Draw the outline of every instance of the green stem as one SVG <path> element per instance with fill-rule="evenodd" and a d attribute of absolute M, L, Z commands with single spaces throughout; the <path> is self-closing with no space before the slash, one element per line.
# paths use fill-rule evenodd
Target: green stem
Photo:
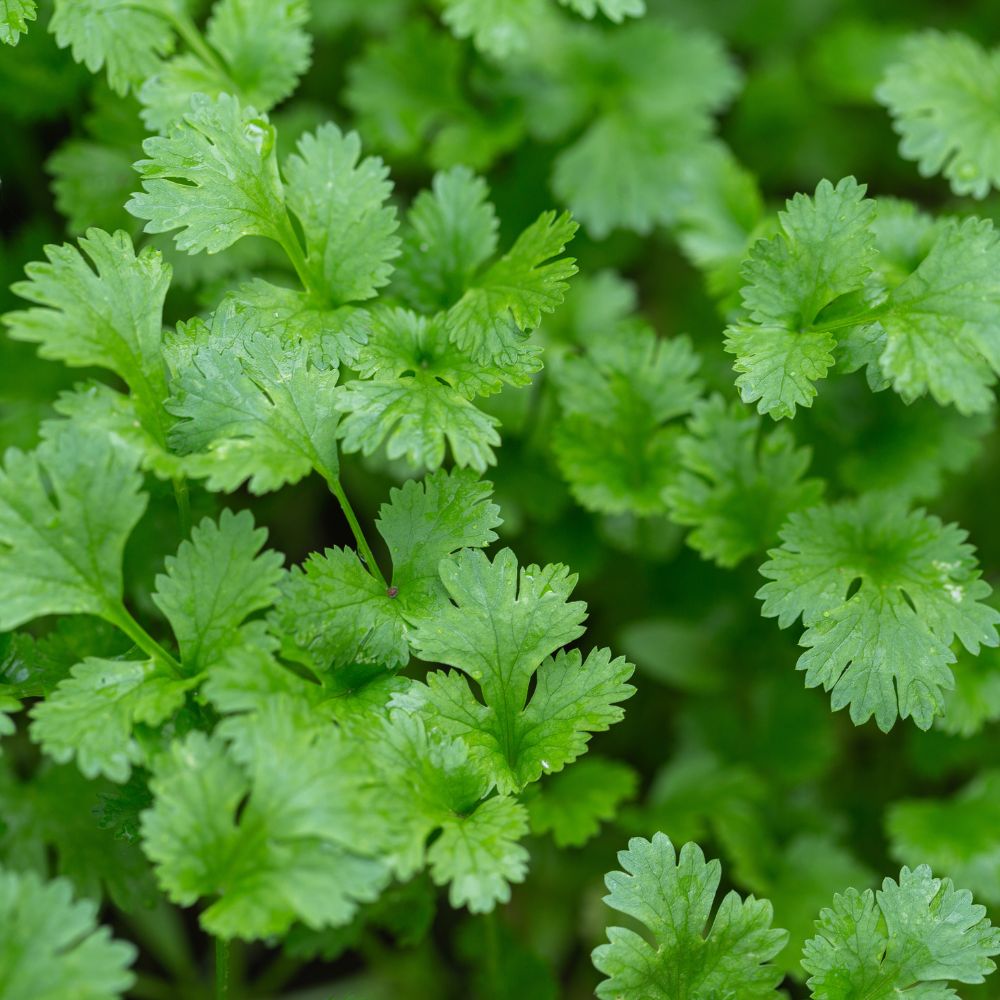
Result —
<path fill-rule="evenodd" d="M 326 301 L 321 289 L 317 287 L 308 266 L 302 247 L 286 212 L 277 241 L 284 251 L 304 289 L 313 300 L 321 304 Z"/>
<path fill-rule="evenodd" d="M 221 938 L 215 938 L 215 994 L 216 1000 L 228 1000 L 230 993 L 230 955 L 229 942 Z"/>
<path fill-rule="evenodd" d="M 372 574 L 384 587 L 388 588 L 388 584 L 379 567 L 365 537 L 358 519 L 340 482 L 339 478 L 327 472 L 324 477 L 331 491 L 338 501 L 347 519 L 352 531 L 358 551 Z"/>
<path fill-rule="evenodd" d="M 185 12 L 181 11 L 166 13 L 159 11 L 168 21 L 196 57 L 204 64 L 218 74 L 231 85 L 239 97 L 239 89 L 220 58 L 211 48 L 204 39 L 196 24 Z"/>
<path fill-rule="evenodd" d="M 179 662 L 158 643 L 139 623 L 123 605 L 123 603 L 109 610 L 105 617 L 108 621 L 123 632 L 141 649 L 153 659 L 162 662 L 180 680 L 184 676 Z"/>
<path fill-rule="evenodd" d="M 867 322 L 874 321 L 886 312 L 886 306 L 879 306 L 838 318 L 825 323 L 810 325 L 809 332 L 830 332 Z"/>
<path fill-rule="evenodd" d="M 187 482 L 183 477 L 173 478 L 173 487 L 178 513 L 180 531 L 183 538 L 187 538 L 191 530 L 191 515 L 189 490 Z"/>

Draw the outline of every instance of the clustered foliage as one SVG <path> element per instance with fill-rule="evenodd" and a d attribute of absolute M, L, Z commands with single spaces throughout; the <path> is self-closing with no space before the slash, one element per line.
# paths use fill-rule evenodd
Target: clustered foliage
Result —
<path fill-rule="evenodd" d="M 918 1 L 876 19 L 861 2 L 721 5 L 608 0 L 219 0 L 0 0 L 0 91 L 11 129 L 2 160 L 4 337 L 0 374 L 0 1000 L 318 996 L 648 1000 L 986 1000 L 1000 945 L 1000 657 L 994 391 L 1000 368 L 1000 56 L 980 46 L 1000 25 L 986 0 L 947 13 Z"/>

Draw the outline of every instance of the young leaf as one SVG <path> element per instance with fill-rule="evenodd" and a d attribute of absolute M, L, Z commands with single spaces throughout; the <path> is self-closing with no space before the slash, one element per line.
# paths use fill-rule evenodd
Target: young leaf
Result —
<path fill-rule="evenodd" d="M 732 566 L 777 540 L 779 529 L 792 511 L 812 506 L 822 497 L 822 481 L 803 478 L 810 461 L 809 449 L 795 447 L 794 438 L 784 426 L 764 433 L 760 419 L 735 402 L 728 408 L 720 395 L 695 404 L 686 433 L 676 444 L 682 470 L 664 494 L 674 522 L 694 527 L 687 542 L 704 556 L 723 566 Z"/>
<path fill-rule="evenodd" d="M 928 177 L 942 172 L 956 194 L 984 198 L 992 187 L 1000 187 L 1000 117 L 994 97 L 1000 84 L 1000 55 L 986 50 L 967 36 L 929 31 L 906 38 L 898 61 L 891 63 L 875 93 L 876 99 L 889 109 L 900 137 L 899 155 L 916 162 L 921 176 Z"/>
<path fill-rule="evenodd" d="M 389 458 L 405 457 L 412 466 L 436 469 L 444 462 L 446 442 L 458 466 L 469 466 L 481 472 L 495 461 L 493 448 L 500 444 L 497 419 L 480 411 L 470 400 L 498 391 L 503 384 L 525 385 L 540 366 L 539 350 L 520 344 L 513 348 L 507 361 L 476 362 L 452 343 L 440 316 L 426 318 L 403 309 L 379 311 L 372 319 L 372 332 L 367 344 L 360 349 L 356 365 L 365 379 L 349 382 L 339 388 L 333 403 L 344 416 L 339 427 L 344 451 L 371 454 L 384 444 Z"/>
<path fill-rule="evenodd" d="M 28 22 L 35 21 L 37 14 L 36 0 L 0 0 L 0 42 L 10 45 L 17 45 L 21 34 L 27 33 L 28 28 Z"/>
<path fill-rule="evenodd" d="M 781 232 L 754 245 L 742 272 L 746 283 L 742 293 L 747 319 L 727 329 L 726 350 L 736 356 L 737 385 L 745 402 L 757 402 L 759 412 L 776 418 L 793 417 L 797 406 L 810 406 L 816 391 L 813 382 L 824 377 L 834 361 L 835 338 L 828 330 L 812 329 L 821 310 L 840 296 L 859 288 L 874 265 L 875 249 L 871 226 L 876 203 L 864 197 L 866 188 L 848 176 L 835 186 L 824 180 L 817 187 L 814 198 L 796 194 L 780 217 Z"/>
<path fill-rule="evenodd" d="M 151 784 L 156 802 L 141 818 L 145 851 L 156 865 L 159 881 L 172 900 L 187 907 L 203 896 L 217 897 L 200 916 L 204 929 L 218 937 L 252 939 L 285 933 L 296 918 L 315 929 L 349 922 L 360 902 L 375 899 L 388 877 L 383 863 L 377 859 L 379 819 L 366 784 L 364 762 L 336 728 L 306 716 L 286 695 L 264 701 L 255 714 L 228 719 L 222 727 L 232 746 L 196 731 L 157 762 Z"/>
<path fill-rule="evenodd" d="M 75 61 L 84 63 L 93 74 L 106 65 L 108 82 L 113 90 L 123 95 L 157 70 L 162 57 L 169 55 L 173 48 L 174 38 L 171 19 L 184 8 L 179 0 L 144 0 L 142 4 L 123 5 L 117 0 L 56 0 L 50 28 L 60 48 L 70 47 Z"/>
<path fill-rule="evenodd" d="M 282 555 L 271 550 L 260 552 L 267 538 L 267 529 L 255 528 L 250 512 L 223 510 L 217 523 L 206 518 L 193 529 L 190 540 L 182 542 L 175 556 L 168 556 L 165 561 L 165 573 L 158 575 L 153 599 L 170 623 L 179 644 L 182 669 L 190 676 L 198 675 L 218 664 L 227 652 L 253 639 L 257 628 L 244 623 L 249 616 L 272 605 L 278 596 L 278 584 L 283 576 Z"/>
<path fill-rule="evenodd" d="M 260 332 L 260 313 L 229 301 L 218 308 L 208 327 L 199 320 L 188 325 L 190 356 L 177 365 L 178 370 L 166 408 L 181 420 L 170 431 L 170 443 L 185 456 L 184 466 L 190 475 L 206 476 L 208 489 L 232 492 L 247 481 L 252 494 L 265 493 L 297 481 L 315 469 L 324 477 L 336 476 L 339 466 L 336 442 L 338 416 L 333 404 L 338 371 L 311 359 L 309 347 L 295 339 L 284 345 L 277 336 Z"/>
<path fill-rule="evenodd" d="M 115 620 L 122 598 L 122 556 L 126 540 L 146 508 L 147 498 L 140 490 L 141 478 L 136 471 L 134 458 L 105 437 L 85 434 L 68 422 L 58 433 L 54 433 L 28 455 L 12 448 L 6 453 L 0 483 L 0 630 L 6 631 L 47 614 L 91 614 Z"/>
<path fill-rule="evenodd" d="M 109 928 L 96 925 L 97 905 L 89 900 L 73 900 L 70 884 L 63 879 L 45 883 L 34 873 L 18 873 L 0 868 L 0 924 L 6 929 L 0 940 L 0 967 L 3 971 L 3 1000 L 57 1000 L 71 996 L 80 1000 L 116 1000 L 131 988 L 135 978 L 128 970 L 136 955 L 133 945 L 112 939 Z"/>
<path fill-rule="evenodd" d="M 419 483 L 413 480 L 390 492 L 390 502 L 381 506 L 377 527 L 389 549 L 393 570 L 389 591 L 366 570 L 355 553 L 346 549 L 330 549 L 310 557 L 303 569 L 294 568 L 285 583 L 274 617 L 281 631 L 310 656 L 320 669 L 359 662 L 379 664 L 391 668 L 408 663 L 411 622 L 434 615 L 447 599 L 437 571 L 440 560 L 460 548 L 485 547 L 495 540 L 499 509 L 491 501 L 492 487 L 468 471 L 456 470 L 450 473 L 440 470 Z"/>
<path fill-rule="evenodd" d="M 991 927 L 984 907 L 973 903 L 972 893 L 956 889 L 950 879 L 934 879 L 928 866 L 923 865 L 914 870 L 904 867 L 897 882 L 887 877 L 878 892 L 850 890 L 834 897 L 833 906 L 820 912 L 816 936 L 806 942 L 802 964 L 810 976 L 808 983 L 816 1000 L 853 1000 L 862 995 L 871 1000 L 888 1000 L 904 992 L 941 1000 L 955 996 L 946 982 L 980 983 L 996 967 L 989 957 L 1000 953 L 1000 931 Z"/>
<path fill-rule="evenodd" d="M 224 93 L 214 100 L 202 94 L 195 94 L 186 113 L 172 127 L 167 136 L 154 136 L 142 144 L 147 157 L 136 164 L 144 192 L 133 195 L 125 209 L 146 223 L 145 232 L 158 233 L 180 230 L 174 237 L 178 249 L 192 254 L 204 251 L 217 254 L 245 236 L 260 235 L 280 242 L 289 235 L 289 224 L 283 202 L 283 191 L 275 154 L 275 130 L 266 117 L 249 106 L 243 107 L 234 96 Z"/>
<path fill-rule="evenodd" d="M 934 717 L 942 711 L 945 692 L 953 686 L 950 643 L 956 636 L 970 652 L 977 653 L 980 645 L 997 646 L 998 612 L 983 602 L 991 590 L 981 578 L 965 532 L 919 511 L 911 512 L 877 494 L 792 515 L 781 533 L 784 545 L 771 551 L 760 573 L 770 581 L 758 591 L 764 617 L 776 617 L 780 627 L 787 628 L 801 615 L 806 629 L 799 643 L 807 648 L 796 665 L 806 673 L 806 685 L 831 691 L 834 710 L 850 705 L 851 720 L 858 726 L 874 715 L 880 730 L 890 731 L 897 717 L 911 717 L 922 730 L 930 727 Z"/>
<path fill-rule="evenodd" d="M 392 269 L 390 262 L 400 252 L 395 207 L 385 204 L 392 191 L 387 169 L 379 158 L 360 159 L 361 143 L 356 133 L 343 134 L 335 125 L 328 123 L 299 140 L 297 151 L 285 163 L 288 205 L 300 221 L 305 236 L 307 264 L 321 293 L 335 304 L 371 298 L 388 282 Z"/>
<path fill-rule="evenodd" d="M 597 969 L 608 977 L 597 986 L 597 996 L 605 1000 L 631 996 L 660 1000 L 674 1000 L 678 997 L 731 997 L 735 1000 L 766 1000 L 772 996 L 783 975 L 770 961 L 782 950 L 788 937 L 785 931 L 771 928 L 772 912 L 770 903 L 749 897 L 743 901 L 733 890 L 724 897 L 709 927 L 709 920 L 721 877 L 719 861 L 706 862 L 701 849 L 694 843 L 685 844 L 678 857 L 668 836 L 657 832 L 650 841 L 634 837 L 617 858 L 625 871 L 609 873 L 605 879 L 610 894 L 603 899 L 609 906 L 640 921 L 654 937 L 656 948 L 633 930 L 615 926 L 608 929 L 609 943 L 594 949 L 592 960 Z"/>
<path fill-rule="evenodd" d="M 701 382 L 694 376 L 701 364 L 686 337 L 660 341 L 650 329 L 627 326 L 616 330 L 611 337 L 596 338 L 585 355 L 568 358 L 554 370 L 557 393 L 564 415 L 555 430 L 553 446 L 559 466 L 577 500 L 588 509 L 614 514 L 629 511 L 642 516 L 665 511 L 664 490 L 676 476 L 678 427 L 669 422 L 689 411 L 701 392 Z"/>
<path fill-rule="evenodd" d="M 455 667 L 476 682 L 483 699 L 480 703 L 462 674 L 438 672 L 428 675 L 426 687 L 416 685 L 404 702 L 409 706 L 422 706 L 441 730 L 464 739 L 501 794 L 520 789 L 545 773 L 556 772 L 584 753 L 591 733 L 605 730 L 624 716 L 619 704 L 636 690 L 627 682 L 634 668 L 621 657 L 613 660 L 607 650 L 592 651 L 584 662 L 578 650 L 567 652 L 560 648 L 582 635 L 586 605 L 567 601 L 577 579 L 562 565 L 518 569 L 516 557 L 509 549 L 502 550 L 491 563 L 483 553 L 466 549 L 440 564 L 441 577 L 451 601 L 415 627 L 410 640 L 421 658 Z"/>
<path fill-rule="evenodd" d="M 496 251 L 498 223 L 493 205 L 488 201 L 488 189 L 485 181 L 463 166 L 457 166 L 448 171 L 435 174 L 431 189 L 419 193 L 407 214 L 403 232 L 401 257 L 394 277 L 394 286 L 412 307 L 427 312 L 450 308 L 464 293 L 478 270 Z"/>
<path fill-rule="evenodd" d="M 570 278 L 578 272 L 574 259 L 560 256 L 578 228 L 568 213 L 547 212 L 521 233 L 509 251 L 477 277 L 447 314 L 447 330 L 452 340 L 476 360 L 484 363 L 507 364 L 518 355 L 522 338 L 540 324 L 543 314 L 550 313 L 562 303 Z"/>
<path fill-rule="evenodd" d="M 1000 853 L 995 834 L 1000 825 L 1000 770 L 985 770 L 956 795 L 947 799 L 915 799 L 892 803 L 887 813 L 886 828 L 893 857 L 902 862 L 913 863 L 918 857 L 955 880 L 959 885 L 975 885 L 978 898 L 991 905 L 1000 905 Z"/>

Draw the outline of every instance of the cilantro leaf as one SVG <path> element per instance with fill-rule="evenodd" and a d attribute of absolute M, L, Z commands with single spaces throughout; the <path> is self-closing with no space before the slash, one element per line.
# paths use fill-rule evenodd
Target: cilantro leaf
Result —
<path fill-rule="evenodd" d="M 990 221 L 970 218 L 962 222 L 953 221 L 941 227 L 931 249 L 909 277 L 892 290 L 884 313 L 878 317 L 886 338 L 879 362 L 882 372 L 908 403 L 928 391 L 939 404 L 954 404 L 961 414 L 986 412 L 993 404 L 992 386 L 1000 369 L 1000 343 L 994 310 L 1000 302 L 1000 238 Z"/>
<path fill-rule="evenodd" d="M 84 63 L 93 74 L 106 66 L 108 82 L 113 90 L 122 95 L 138 85 L 158 68 L 161 58 L 170 54 L 174 45 L 174 35 L 171 21 L 180 9 L 179 0 L 145 0 L 141 3 L 125 6 L 117 0 L 57 0 L 49 28 L 61 48 L 70 47 L 75 61 Z"/>
<path fill-rule="evenodd" d="M 877 494 L 792 515 L 781 533 L 784 545 L 769 552 L 770 559 L 760 570 L 769 581 L 758 592 L 764 617 L 776 617 L 780 627 L 787 628 L 801 615 L 806 629 L 799 643 L 807 648 L 796 665 L 806 673 L 806 685 L 831 691 L 834 710 L 850 705 L 851 720 L 858 726 L 874 715 L 880 730 L 889 731 L 898 717 L 911 717 L 921 729 L 927 729 L 943 708 L 945 692 L 954 685 L 949 665 L 956 660 L 949 646 L 955 636 L 970 652 L 977 653 L 980 645 L 997 646 L 996 626 L 1000 613 L 982 602 L 991 590 L 981 578 L 965 532 L 920 511 L 909 512 L 898 503 Z"/>
<path fill-rule="evenodd" d="M 625 18 L 642 16 L 646 11 L 645 0 L 560 0 L 563 5 L 569 7 L 576 12 L 589 19 L 594 17 L 598 10 L 615 23 L 621 23 Z"/>
<path fill-rule="evenodd" d="M 568 652 L 560 648 L 582 635 L 586 605 L 567 601 L 577 579 L 562 565 L 519 567 L 512 551 L 504 548 L 491 563 L 484 553 L 466 548 L 440 564 L 441 579 L 452 601 L 415 626 L 410 641 L 422 659 L 453 666 L 475 681 L 483 697 L 480 702 L 461 673 L 433 672 L 403 700 L 407 706 L 420 706 L 444 732 L 464 738 L 501 794 L 520 789 L 545 773 L 556 772 L 584 753 L 591 733 L 605 730 L 624 716 L 619 704 L 636 690 L 627 682 L 634 668 L 621 657 L 613 660 L 607 650 L 592 651 L 584 662 L 578 650 Z"/>
<path fill-rule="evenodd" d="M 726 350 L 736 356 L 737 385 L 745 402 L 758 402 L 758 412 L 776 417 L 793 417 L 797 406 L 810 406 L 816 392 L 813 382 L 824 377 L 834 362 L 835 337 L 827 330 L 813 328 L 820 311 L 839 297 L 858 288 L 874 265 L 875 246 L 871 226 L 876 203 L 864 197 L 866 188 L 848 176 L 835 186 L 824 180 L 817 187 L 814 198 L 796 194 L 779 217 L 781 229 L 777 236 L 756 242 L 742 271 L 746 284 L 742 293 L 747 319 L 727 329 Z"/>
<path fill-rule="evenodd" d="M 179 680 L 153 661 L 121 661 L 89 657 L 72 669 L 70 678 L 61 682 L 50 697 L 36 704 L 32 711 L 31 735 L 55 761 L 63 764 L 74 757 L 82 773 L 89 779 L 101 775 L 120 783 L 127 781 L 133 765 L 145 763 L 144 751 L 133 737 L 134 727 L 140 723 L 155 727 L 173 715 L 181 706 L 192 682 Z"/>
<path fill-rule="evenodd" d="M 93 614 L 115 621 L 122 597 L 122 558 L 125 542 L 146 508 L 147 498 L 140 490 L 141 480 L 132 457 L 101 436 L 89 435 L 68 423 L 28 455 L 12 448 L 5 454 L 0 486 L 0 628 L 5 631 L 47 614 Z"/>
<path fill-rule="evenodd" d="M 191 53 L 177 56 L 163 64 L 140 88 L 139 97 L 144 106 L 143 119 L 152 131 L 162 131 L 185 111 L 192 95 L 201 92 L 213 98 L 224 92 L 238 92 L 245 102 L 263 111 L 267 111 L 292 93 L 300 77 L 309 66 L 311 39 L 305 28 L 310 13 L 305 0 L 220 0 L 214 5 L 206 26 L 205 40 L 225 63 L 209 64 Z"/>
<path fill-rule="evenodd" d="M 0 0 L 0 42 L 10 45 L 17 45 L 21 34 L 27 33 L 28 23 L 35 20 L 37 16 L 37 6 L 35 0 Z"/>
<path fill-rule="evenodd" d="M 380 664 L 392 668 L 409 662 L 411 621 L 433 616 L 448 598 L 437 573 L 440 560 L 460 548 L 485 547 L 497 538 L 493 529 L 499 525 L 499 508 L 491 502 L 492 487 L 467 470 L 438 471 L 420 482 L 410 481 L 390 493 L 390 502 L 381 506 L 377 528 L 389 548 L 393 571 L 389 591 L 371 575 L 351 549 L 330 549 L 310 556 L 303 569 L 294 567 L 282 588 L 274 619 L 280 630 L 310 655 L 320 669 L 360 662 Z"/>
<path fill-rule="evenodd" d="M 524 51 L 528 48 L 535 23 L 545 12 L 545 0 L 444 0 L 443 20 L 458 38 L 471 38 L 478 50 L 500 59 Z"/>
<path fill-rule="evenodd" d="M 108 928 L 96 925 L 97 905 L 89 900 L 73 900 L 70 884 L 63 879 L 45 883 L 34 873 L 21 873 L 0 869 L 0 922 L 6 930 L 0 943 L 0 968 L 4 969 L 4 1000 L 51 1000 L 71 996 L 84 1000 L 116 1000 L 132 987 L 134 977 L 128 970 L 137 953 L 131 944 L 113 939 Z"/>
<path fill-rule="evenodd" d="M 984 907 L 973 903 L 971 892 L 956 889 L 950 879 L 933 878 L 930 868 L 923 865 L 914 870 L 904 867 L 897 882 L 887 877 L 878 892 L 850 890 L 834 897 L 833 906 L 821 912 L 817 925 L 818 934 L 806 943 L 802 965 L 810 975 L 808 983 L 816 1000 L 851 1000 L 860 995 L 876 1000 L 887 1000 L 906 990 L 918 995 L 943 1000 L 955 995 L 947 986 L 947 980 L 979 984 L 995 967 L 989 956 L 1000 954 L 1000 931 L 991 927 Z"/>
<path fill-rule="evenodd" d="M 193 732 L 156 763 L 151 783 L 155 804 L 141 816 L 145 851 L 155 863 L 159 882 L 172 900 L 187 907 L 203 896 L 218 897 L 200 915 L 202 926 L 217 937 L 252 939 L 285 933 L 296 918 L 315 929 L 349 922 L 360 902 L 374 899 L 386 882 L 387 871 L 377 856 L 379 845 L 373 798 L 366 788 L 364 764 L 339 730 L 305 715 L 286 695 L 266 699 L 255 714 L 228 718 L 222 728 L 230 744 Z"/>
<path fill-rule="evenodd" d="M 923 859 L 937 870 L 946 873 L 960 885 L 975 885 L 977 896 L 990 905 L 1000 905 L 1000 851 L 996 839 L 996 831 L 1000 825 L 1000 771 L 985 770 L 953 797 L 946 799 L 920 799 L 899 801 L 892 804 L 887 812 L 886 827 L 893 856 L 902 862 L 912 862 L 917 858 Z"/>
<path fill-rule="evenodd" d="M 982 649 L 976 657 L 963 650 L 957 650 L 957 659 L 955 669 L 955 687 L 945 695 L 944 714 L 937 719 L 936 727 L 948 733 L 968 737 L 980 731 L 988 723 L 1000 720 L 1000 649 Z"/>
<path fill-rule="evenodd" d="M 260 332 L 259 312 L 227 301 L 214 314 L 209 327 L 197 320 L 187 327 L 191 355 L 180 365 L 166 409 L 180 419 L 170 432 L 170 443 L 186 457 L 184 464 L 189 474 L 206 477 L 209 489 L 231 492 L 247 482 L 252 493 L 263 494 L 299 480 L 315 469 L 324 477 L 336 476 L 339 466 L 336 442 L 337 420 L 333 392 L 339 372 L 311 359 L 308 346 L 294 340 L 284 346 L 276 336 Z"/>
<path fill-rule="evenodd" d="M 489 912 L 498 903 L 510 900 L 510 883 L 523 881 L 527 868 L 528 852 L 517 843 L 528 831 L 527 815 L 523 806 L 505 795 L 482 800 L 491 784 L 471 761 L 468 748 L 462 741 L 437 732 L 429 733 L 420 717 L 395 709 L 376 731 L 371 752 L 387 782 L 393 816 L 397 817 L 399 843 L 394 847 L 397 874 L 406 879 L 426 862 L 436 885 L 450 884 L 449 898 L 453 907 L 467 905 L 472 913 Z M 440 835 L 428 845 L 428 837 L 437 830 Z"/>
<path fill-rule="evenodd" d="M 198 675 L 216 665 L 229 650 L 247 641 L 258 629 L 244 622 L 249 616 L 272 605 L 278 596 L 278 584 L 283 577 L 282 556 L 273 550 L 261 551 L 267 537 L 267 529 L 255 528 L 250 512 L 223 510 L 217 523 L 207 518 L 193 529 L 190 539 L 182 542 L 175 556 L 168 556 L 165 561 L 165 573 L 158 575 L 153 599 L 170 623 L 178 642 L 183 671 L 190 676 Z"/>
<path fill-rule="evenodd" d="M 125 209 L 146 222 L 145 231 L 151 234 L 181 230 L 174 236 L 178 249 L 192 254 L 204 251 L 217 254 L 245 236 L 260 235 L 281 242 L 286 238 L 289 224 L 283 202 L 283 191 L 275 154 L 275 132 L 267 117 L 224 92 L 214 100 L 202 94 L 194 94 L 188 111 L 172 126 L 168 136 L 153 136 L 142 144 L 147 157 L 134 165 L 140 174 L 143 191 L 132 196 Z"/>
<path fill-rule="evenodd" d="M 392 190 L 387 169 L 379 158 L 360 159 L 361 143 L 356 133 L 343 134 L 335 125 L 328 123 L 300 139 L 297 150 L 284 164 L 288 205 L 300 221 L 305 236 L 307 265 L 326 296 L 338 303 L 372 298 L 388 281 L 392 268 L 390 261 L 399 254 L 395 207 L 385 204 Z"/>
<path fill-rule="evenodd" d="M 795 447 L 794 438 L 784 426 L 763 433 L 760 419 L 735 402 L 729 406 L 717 395 L 695 404 L 686 433 L 676 444 L 682 470 L 664 493 L 674 522 L 694 527 L 687 542 L 705 557 L 730 567 L 777 540 L 778 531 L 791 511 L 812 506 L 821 498 L 823 484 L 817 479 L 802 479 L 810 460 L 809 450 Z"/>
<path fill-rule="evenodd" d="M 533 834 L 551 833 L 556 847 L 580 847 L 598 833 L 601 821 L 608 821 L 614 817 L 621 802 L 635 796 L 639 775 L 628 765 L 601 757 L 589 756 L 532 788 L 533 793 L 526 801 Z"/>
<path fill-rule="evenodd" d="M 578 228 L 568 213 L 558 215 L 552 211 L 544 213 L 519 235 L 511 249 L 478 276 L 447 313 L 447 329 L 454 342 L 479 362 L 507 363 L 518 354 L 518 341 L 540 324 L 543 314 L 550 313 L 562 303 L 570 279 L 577 271 L 574 258 L 560 256 Z"/>
<path fill-rule="evenodd" d="M 577 500 L 588 509 L 614 514 L 629 511 L 642 515 L 661 513 L 666 509 L 662 491 L 674 480 L 680 428 L 670 422 L 689 411 L 701 392 L 701 382 L 694 376 L 701 364 L 686 336 L 662 341 L 649 328 L 623 327 L 612 337 L 596 339 L 584 355 L 568 358 L 552 370 L 563 415 L 554 432 L 553 447 L 559 467 Z"/>
<path fill-rule="evenodd" d="M 890 111 L 896 131 L 901 135 L 900 156 L 917 162 L 921 176 L 928 177 L 942 172 L 956 194 L 984 198 L 991 187 L 1000 187 L 1000 122 L 994 97 L 1000 84 L 1000 57 L 962 34 L 928 31 L 905 39 L 899 59 L 888 67 L 874 95 Z"/>
<path fill-rule="evenodd" d="M 485 181 L 462 165 L 434 175 L 431 189 L 419 193 L 408 211 L 403 231 L 401 255 L 393 283 L 411 307 L 424 311 L 433 311 L 450 307 L 463 295 L 479 268 L 496 253 L 498 222 L 493 206 L 488 200 L 488 189 Z"/>
<path fill-rule="evenodd" d="M 112 235 L 92 228 L 79 241 L 80 251 L 70 245 L 45 247 L 47 261 L 30 263 L 26 268 L 27 280 L 14 283 L 13 292 L 32 303 L 33 308 L 9 313 L 4 317 L 11 338 L 39 344 L 39 356 L 59 360 L 73 366 L 97 366 L 109 369 L 125 380 L 132 390 L 134 404 L 148 426 L 158 429 L 162 420 L 159 410 L 166 393 L 166 372 L 160 352 L 163 302 L 170 284 L 171 270 L 156 250 L 147 247 L 136 255 L 130 237 L 121 230 Z"/>
<path fill-rule="evenodd" d="M 597 969 L 608 977 L 597 986 L 597 996 L 606 999 L 638 995 L 651 1000 L 669 1000 L 681 996 L 731 996 L 735 1000 L 755 1000 L 771 997 L 782 976 L 770 962 L 786 944 L 787 933 L 771 927 L 772 911 L 770 903 L 750 897 L 743 900 L 733 890 L 725 896 L 706 934 L 706 930 L 721 876 L 719 861 L 706 862 L 701 849 L 694 843 L 685 844 L 678 856 L 668 836 L 657 832 L 650 841 L 634 837 L 617 858 L 625 871 L 609 873 L 605 879 L 610 894 L 603 899 L 607 905 L 640 921 L 654 937 L 655 947 L 634 931 L 619 927 L 608 928 L 609 943 L 595 948 L 592 958 Z"/>
<path fill-rule="evenodd" d="M 343 451 L 371 454 L 384 445 L 390 459 L 405 457 L 412 466 L 434 469 L 444 463 L 446 442 L 457 465 L 483 471 L 496 460 L 492 449 L 500 443 L 496 418 L 481 411 L 471 401 L 476 395 L 496 392 L 503 383 L 523 385 L 540 366 L 539 350 L 517 344 L 506 362 L 476 362 L 452 344 L 440 316 L 425 318 L 407 310 L 380 310 L 372 319 L 372 333 L 355 362 L 365 379 L 348 382 L 338 388 L 333 405 L 344 415 L 339 428 Z"/>

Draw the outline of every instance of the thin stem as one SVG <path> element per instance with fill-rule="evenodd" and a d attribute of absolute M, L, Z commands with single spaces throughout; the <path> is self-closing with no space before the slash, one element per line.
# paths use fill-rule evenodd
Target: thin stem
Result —
<path fill-rule="evenodd" d="M 284 987 L 290 982 L 302 967 L 302 962 L 281 952 L 255 979 L 253 985 L 253 994 L 262 997 L 272 997 L 282 992 Z"/>
<path fill-rule="evenodd" d="M 178 679 L 184 678 L 179 662 L 158 643 L 139 623 L 122 604 L 109 611 L 106 617 L 108 621 L 123 632 L 141 649 L 153 659 L 163 662 Z"/>
<path fill-rule="evenodd" d="M 303 251 L 290 220 L 286 212 L 278 241 L 293 267 L 304 289 L 316 302 L 321 303 L 325 301 L 323 293 L 316 285 L 310 271 Z"/>
<path fill-rule="evenodd" d="M 230 993 L 230 956 L 229 941 L 216 937 L 215 942 L 215 994 L 216 1000 L 228 1000 Z"/>
<path fill-rule="evenodd" d="M 191 515 L 189 490 L 187 482 L 183 477 L 175 477 L 173 481 L 173 488 L 177 507 L 180 530 L 182 537 L 187 538 L 191 529 Z"/>
<path fill-rule="evenodd" d="M 203 63 L 224 78 L 227 83 L 232 84 L 239 96 L 239 88 L 232 79 L 227 69 L 219 57 L 206 42 L 194 21 L 184 11 L 173 11 L 163 14 L 195 56 Z"/>
<path fill-rule="evenodd" d="M 388 588 L 388 584 L 379 567 L 365 537 L 360 524 L 338 478 L 327 472 L 324 477 L 331 491 L 338 501 L 347 519 L 352 531 L 358 551 L 366 564 L 369 570 L 384 587 Z"/>

